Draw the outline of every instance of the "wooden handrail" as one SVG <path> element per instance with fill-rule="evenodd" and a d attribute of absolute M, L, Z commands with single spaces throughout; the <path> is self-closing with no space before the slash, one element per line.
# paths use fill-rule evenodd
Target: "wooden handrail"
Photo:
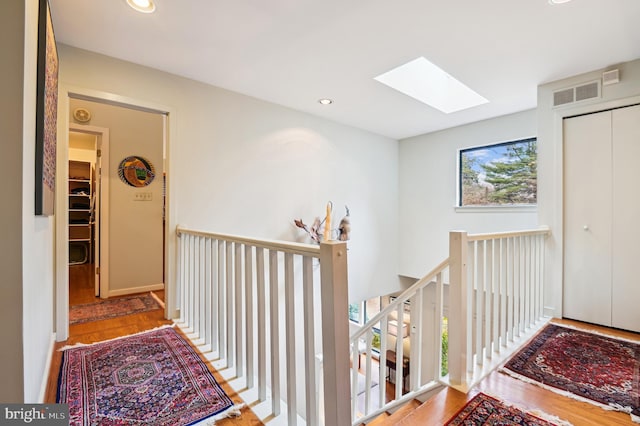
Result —
<path fill-rule="evenodd" d="M 315 257 L 320 257 L 320 247 L 316 245 L 301 243 L 262 239 L 233 235 L 229 234 L 215 233 L 190 229 L 179 226 L 175 229 L 178 237 L 183 233 L 187 233 L 191 235 L 243 244 L 266 249 L 273 249 L 288 253 L 297 254 Z"/>
<path fill-rule="evenodd" d="M 435 277 L 449 266 L 449 259 L 447 258 L 434 268 L 426 275 L 415 283 L 409 288 L 402 293 L 393 301 L 366 323 L 371 325 L 370 326 L 364 325 L 350 336 L 350 341 L 356 341 L 364 335 L 368 328 L 372 328 L 374 324 L 378 323 L 381 319 L 397 309 L 397 306 L 407 301 L 418 291 L 420 287 L 425 287 L 431 283 Z"/>
<path fill-rule="evenodd" d="M 493 233 L 489 233 L 467 234 L 467 241 L 475 241 L 495 239 L 504 238 L 508 238 L 521 236 L 544 235 L 550 234 L 550 230 L 546 225 L 537 229 L 517 231 L 513 231 Z"/>

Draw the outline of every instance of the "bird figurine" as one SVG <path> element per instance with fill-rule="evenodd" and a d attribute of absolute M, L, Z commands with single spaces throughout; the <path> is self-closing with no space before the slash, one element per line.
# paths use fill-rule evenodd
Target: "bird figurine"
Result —
<path fill-rule="evenodd" d="M 331 239 L 331 235 L 334 230 L 331 226 L 330 216 L 332 207 L 332 203 L 327 204 L 327 216 L 324 218 L 316 217 L 311 226 L 307 226 L 302 219 L 294 219 L 295 226 L 305 231 L 315 243 L 320 244 L 321 240 L 328 241 Z M 351 225 L 350 224 L 350 211 L 347 205 L 345 206 L 346 214 L 341 220 L 337 229 L 339 241 L 348 241 L 350 238 Z M 319 232 L 325 224 L 323 233 Z"/>
<path fill-rule="evenodd" d="M 351 229 L 350 224 L 350 212 L 348 206 L 345 206 L 346 212 L 346 216 L 342 218 L 339 224 L 338 231 L 338 240 L 343 241 L 348 241 L 350 238 L 350 233 Z"/>
<path fill-rule="evenodd" d="M 302 229 L 309 234 L 310 238 L 315 242 L 319 244 L 320 242 L 319 234 L 318 232 L 321 225 L 320 219 L 317 216 L 310 228 L 300 219 L 294 219 L 294 223 L 297 227 Z"/>
<path fill-rule="evenodd" d="M 306 232 L 310 232 L 309 231 L 306 224 L 303 223 L 302 219 L 294 219 L 294 224 L 298 227 L 306 231 Z"/>
<path fill-rule="evenodd" d="M 321 225 L 320 217 L 316 217 L 308 233 L 309 233 L 310 236 L 312 240 L 319 244 L 320 242 L 319 230 Z"/>

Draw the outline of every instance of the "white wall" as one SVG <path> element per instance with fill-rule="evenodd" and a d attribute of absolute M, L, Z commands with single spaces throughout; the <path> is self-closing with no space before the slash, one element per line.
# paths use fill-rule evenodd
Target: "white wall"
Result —
<path fill-rule="evenodd" d="M 198 229 L 285 240 L 304 240 L 305 235 L 292 224 L 295 217 L 310 223 L 316 215 L 323 215 L 326 201 L 331 199 L 336 207 L 335 222 L 339 221 L 345 204 L 351 209 L 352 239 L 349 244 L 350 300 L 357 301 L 382 293 L 397 290 L 398 147 L 396 141 L 242 95 L 151 69 L 66 46 L 60 46 L 62 80 L 66 85 L 80 87 L 168 106 L 173 110 L 168 122 L 174 136 L 169 142 L 169 166 L 168 171 L 171 209 L 176 223 Z"/>
<path fill-rule="evenodd" d="M 1 66 L 1 83 L 0 118 L 2 191 L 5 201 L 2 211 L 2 265 L 3 280 L 0 292 L 3 347 L 0 353 L 0 402 L 41 402 L 48 374 L 48 363 L 51 354 L 53 339 L 53 277 L 54 273 L 53 218 L 35 216 L 35 122 L 38 0 L 6 0 L 0 3 L 0 49 L 5 57 Z"/>
<path fill-rule="evenodd" d="M 73 132 L 69 132 L 69 160 L 89 162 L 93 165 L 96 160 L 96 136 L 91 134 Z"/>
<path fill-rule="evenodd" d="M 634 61 L 579 75 L 566 79 L 538 86 L 538 177 L 539 222 L 550 226 L 552 234 L 548 241 L 545 264 L 547 275 L 545 281 L 545 308 L 547 314 L 560 317 L 562 312 L 563 253 L 562 249 L 563 233 L 563 174 L 562 121 L 564 117 L 599 111 L 606 109 L 640 103 L 640 60 Z M 602 97 L 553 109 L 553 92 L 562 89 L 600 79 L 603 71 L 616 68 L 620 69 L 620 83 L 602 87 Z"/>
<path fill-rule="evenodd" d="M 23 291 L 24 312 L 23 333 L 25 376 L 24 400 L 33 402 L 40 401 L 44 396 L 43 392 L 49 372 L 47 366 L 51 356 L 53 338 L 54 242 L 54 218 L 34 216 L 35 204 L 34 196 L 35 180 L 35 105 L 37 58 L 36 52 L 37 40 L 37 1 L 27 1 L 26 6 L 24 108 L 23 195 Z"/>
<path fill-rule="evenodd" d="M 69 112 L 81 107 L 91 111 L 91 121 L 85 124 L 109 129 L 109 164 L 102 164 L 103 176 L 109 179 L 109 295 L 129 294 L 144 291 L 163 285 L 163 227 L 162 216 L 163 128 L 163 116 L 159 114 L 77 99 L 71 99 Z M 148 186 L 136 188 L 123 183 L 118 175 L 118 168 L 121 161 L 131 155 L 141 156 L 151 162 L 155 169 L 156 177 Z M 152 201 L 134 201 L 134 195 L 144 192 L 152 194 Z"/>
<path fill-rule="evenodd" d="M 399 180 L 400 212 L 400 274 L 415 278 L 422 277 L 448 256 L 448 231 L 453 230 L 463 230 L 473 233 L 537 228 L 536 210 L 530 208 L 520 209 L 482 208 L 456 209 L 457 161 L 458 150 L 466 148 L 514 140 L 534 136 L 537 132 L 536 110 L 529 110 L 517 113 L 411 138 L 400 141 L 400 176 Z"/>

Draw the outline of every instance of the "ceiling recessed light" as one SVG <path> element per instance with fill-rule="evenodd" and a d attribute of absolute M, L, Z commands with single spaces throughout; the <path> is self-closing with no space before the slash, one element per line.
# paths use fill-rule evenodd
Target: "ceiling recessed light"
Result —
<path fill-rule="evenodd" d="M 324 99 L 319 99 L 318 102 L 323 105 L 328 105 L 333 103 L 333 100 L 326 98 L 322 98 Z"/>
<path fill-rule="evenodd" d="M 567 3 L 571 1 L 572 0 L 549 0 L 549 3 L 553 5 Z"/>
<path fill-rule="evenodd" d="M 440 68 L 423 57 L 420 57 L 376 77 L 375 80 L 445 113 L 451 113 L 490 102 Z"/>
<path fill-rule="evenodd" d="M 155 11 L 155 5 L 152 0 L 126 0 L 128 5 L 137 11 L 144 13 L 151 13 Z"/>

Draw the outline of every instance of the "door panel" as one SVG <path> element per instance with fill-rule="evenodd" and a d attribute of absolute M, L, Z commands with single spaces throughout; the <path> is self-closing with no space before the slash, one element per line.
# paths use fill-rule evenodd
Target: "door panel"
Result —
<path fill-rule="evenodd" d="M 640 223 L 640 193 L 638 189 L 640 185 L 640 106 L 635 106 L 612 111 L 613 151 L 613 212 L 615 220 L 613 221 L 612 282 L 612 323 L 614 327 L 640 332 L 640 276 L 638 272 L 638 263 L 640 259 Z"/>
<path fill-rule="evenodd" d="M 611 221 L 612 217 L 611 210 L 612 197 L 611 188 L 611 111 L 605 111 L 600 113 L 564 119 L 564 254 L 563 305 L 563 317 L 611 326 Z"/>

